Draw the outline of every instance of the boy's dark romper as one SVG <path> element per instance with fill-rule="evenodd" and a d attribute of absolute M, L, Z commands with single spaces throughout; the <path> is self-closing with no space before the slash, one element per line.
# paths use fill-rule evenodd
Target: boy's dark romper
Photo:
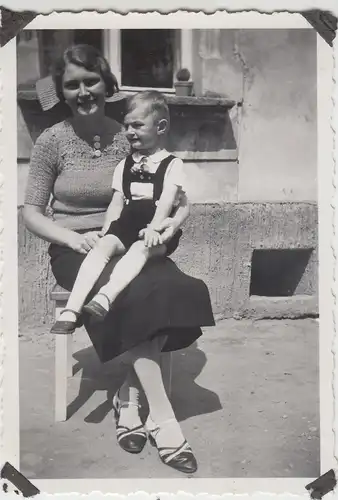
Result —
<path fill-rule="evenodd" d="M 129 249 L 133 243 L 139 240 L 139 231 L 146 228 L 153 218 L 155 213 L 158 201 L 162 193 L 165 175 L 168 167 L 175 156 L 170 155 L 162 160 L 156 172 L 152 173 L 140 170 L 135 172 L 131 170 L 134 164 L 132 154 L 126 158 L 123 173 L 123 193 L 126 199 L 126 203 L 119 218 L 112 222 L 106 233 L 115 235 L 122 242 L 126 249 Z M 149 199 L 133 200 L 131 194 L 131 182 L 145 183 L 149 183 L 153 185 L 153 198 Z M 183 231 L 178 230 L 173 237 L 167 244 L 167 255 L 173 253 L 177 247 Z M 174 208 L 169 216 L 173 216 Z"/>

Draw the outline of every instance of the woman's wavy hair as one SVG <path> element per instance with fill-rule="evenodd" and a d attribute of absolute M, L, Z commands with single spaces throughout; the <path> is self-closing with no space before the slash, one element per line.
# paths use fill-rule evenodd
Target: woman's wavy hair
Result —
<path fill-rule="evenodd" d="M 66 65 L 71 63 L 84 68 L 90 71 L 96 72 L 100 74 L 105 84 L 107 92 L 107 97 L 113 96 L 115 92 L 119 91 L 117 79 L 111 71 L 109 64 L 98 49 L 90 45 L 84 44 L 79 44 L 67 48 L 61 58 L 57 60 L 54 68 L 53 75 L 57 95 L 61 102 L 64 102 L 63 90 L 63 77 Z"/>

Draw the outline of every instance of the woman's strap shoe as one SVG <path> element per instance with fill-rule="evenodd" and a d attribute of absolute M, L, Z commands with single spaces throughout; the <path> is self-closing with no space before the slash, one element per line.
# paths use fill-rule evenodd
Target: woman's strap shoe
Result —
<path fill-rule="evenodd" d="M 100 320 L 104 320 L 109 311 L 102 306 L 102 305 L 95 301 L 95 298 L 83 307 L 84 311 Z M 103 296 L 107 299 L 110 309 L 111 303 L 111 302 L 109 298 L 103 293 L 99 293 L 95 296 L 101 295 Z"/>
<path fill-rule="evenodd" d="M 188 474 L 197 472 L 197 462 L 195 457 L 189 444 L 185 440 L 180 447 L 176 448 L 168 447 L 158 448 L 158 452 L 161 460 L 165 464 L 183 473 L 187 473 Z"/>
<path fill-rule="evenodd" d="M 169 466 L 182 473 L 191 474 L 197 471 L 198 465 L 195 457 L 190 446 L 186 440 L 178 447 L 158 447 L 156 440 L 156 435 L 159 430 L 159 426 L 158 428 L 154 430 L 149 432 L 149 438 L 150 444 L 156 447 L 158 451 L 160 459 L 164 464 Z"/>
<path fill-rule="evenodd" d="M 140 406 L 134 403 L 121 401 L 119 397 L 117 392 L 113 399 L 113 408 L 115 416 L 116 426 L 117 441 L 120 446 L 124 451 L 135 454 L 140 453 L 143 449 L 146 443 L 147 439 L 147 435 L 142 424 L 133 428 L 129 428 L 125 426 L 120 425 L 119 423 L 121 408 L 126 407 L 133 405 Z"/>
<path fill-rule="evenodd" d="M 74 333 L 76 329 L 82 325 L 82 323 L 80 319 L 80 313 L 76 311 L 69 309 L 63 309 L 60 315 L 65 312 L 69 312 L 73 313 L 76 317 L 76 321 L 71 321 L 57 320 L 52 327 L 50 331 L 50 333 L 54 334 L 69 335 Z"/>

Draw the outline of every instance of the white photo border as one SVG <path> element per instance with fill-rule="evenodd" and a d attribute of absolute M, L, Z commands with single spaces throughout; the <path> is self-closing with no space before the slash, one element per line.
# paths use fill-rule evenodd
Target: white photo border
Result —
<path fill-rule="evenodd" d="M 1 78 L 2 85 L 0 98 L 1 112 L 0 140 L 1 150 L 1 216 L 2 240 L 1 251 L 4 258 L 0 268 L 2 273 L 0 314 L 2 318 L 0 353 L 2 360 L 1 386 L 2 408 L 0 426 L 3 463 L 7 460 L 19 470 L 19 416 L 18 351 L 17 240 L 17 214 L 15 201 L 17 189 L 16 88 L 16 44 L 14 39 L 0 50 Z M 333 85 L 333 49 L 317 34 L 317 46 L 318 66 L 317 72 L 318 118 L 318 196 L 319 218 L 319 253 L 320 365 L 320 416 L 321 438 L 321 474 L 336 466 L 337 444 L 334 440 L 334 408 L 336 404 L 332 391 L 336 389 L 336 369 L 331 351 L 336 351 L 336 341 L 334 337 L 335 295 L 335 277 L 337 272 L 333 248 L 335 244 L 333 226 L 337 227 L 338 214 L 335 205 L 334 183 L 338 181 L 334 167 L 333 131 L 336 115 L 331 124 Z M 276 13 L 268 16 L 256 12 L 232 13 L 220 12 L 207 16 L 203 13 L 194 14 L 181 12 L 163 15 L 157 13 L 120 15 L 112 13 L 83 12 L 79 13 L 53 13 L 47 16 L 39 16 L 28 25 L 26 29 L 73 29 L 76 24 L 76 29 L 102 29 L 121 28 L 149 27 L 155 23 L 157 28 L 166 27 L 185 28 L 188 22 L 189 29 L 207 28 L 244 29 L 312 28 L 300 14 Z M 273 479 L 205 479 L 184 478 L 180 479 L 108 479 L 34 480 L 34 484 L 44 493 L 64 493 L 68 492 L 85 493 L 96 491 L 103 493 L 113 492 L 124 495 L 141 491 L 154 494 L 161 492 L 174 493 L 182 491 L 194 494 L 217 494 L 230 493 L 245 494 L 257 492 L 276 493 L 288 492 L 302 496 L 306 494 L 305 485 L 317 478 Z"/>

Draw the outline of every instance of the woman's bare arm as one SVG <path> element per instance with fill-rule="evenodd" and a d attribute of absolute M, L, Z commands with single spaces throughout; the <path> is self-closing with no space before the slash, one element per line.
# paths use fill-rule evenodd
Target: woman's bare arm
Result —
<path fill-rule="evenodd" d="M 157 226 L 157 230 L 161 232 L 162 240 L 164 243 L 171 239 L 172 237 L 180 228 L 182 226 L 189 215 L 190 211 L 190 205 L 187 196 L 183 191 L 180 196 L 180 201 L 177 207 L 173 217 L 169 217 L 165 219 L 162 223 Z"/>
<path fill-rule="evenodd" d="M 84 241 L 84 235 L 79 234 L 69 229 L 60 226 L 46 216 L 44 215 L 45 207 L 26 204 L 24 207 L 23 213 L 24 219 L 27 229 L 37 236 L 49 242 L 69 247 L 78 252 L 85 254 L 92 248 Z"/>
<path fill-rule="evenodd" d="M 188 217 L 190 213 L 190 204 L 185 192 L 182 192 L 180 196 L 180 201 L 175 213 L 171 220 L 175 230 L 175 232 L 180 228 Z"/>

